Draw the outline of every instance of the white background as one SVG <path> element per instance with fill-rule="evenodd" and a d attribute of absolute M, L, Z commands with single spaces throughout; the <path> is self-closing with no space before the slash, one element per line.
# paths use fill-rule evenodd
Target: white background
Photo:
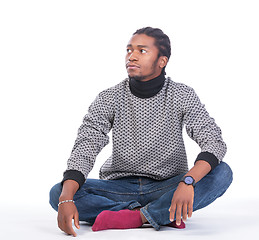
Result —
<path fill-rule="evenodd" d="M 0 1 L 0 123 L 1 172 L 0 176 L 1 188 L 0 206 L 48 206 L 48 191 L 56 182 L 60 181 L 77 134 L 77 130 L 90 104 L 99 92 L 118 83 L 127 77 L 124 62 L 126 44 L 135 30 L 146 26 L 159 27 L 171 38 L 172 55 L 166 70 L 167 74 L 175 81 L 184 83 L 194 88 L 210 114 L 221 128 L 229 150 L 224 160 L 232 167 L 234 174 L 234 181 L 225 198 L 240 199 L 254 199 L 259 197 L 258 188 L 258 133 L 258 108 L 259 52 L 259 13 L 258 1 L 247 0 L 239 1 L 222 0 L 212 1 L 193 0 L 175 1 L 169 0 L 93 1 L 41 1 L 31 0 L 17 1 Z M 195 143 L 187 137 L 184 131 L 190 168 L 200 150 Z M 89 176 L 98 178 L 98 169 L 111 153 L 110 144 L 98 155 L 95 168 Z"/>

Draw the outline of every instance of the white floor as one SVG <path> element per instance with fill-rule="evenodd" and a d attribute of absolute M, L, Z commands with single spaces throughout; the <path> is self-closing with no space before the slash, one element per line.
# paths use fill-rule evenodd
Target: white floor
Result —
<path fill-rule="evenodd" d="M 215 239 L 219 240 L 228 239 L 232 239 L 237 240 L 246 238 L 250 240 L 259 239 L 258 233 L 259 219 L 259 199 L 240 200 L 236 199 L 227 199 L 221 198 L 205 209 L 200 210 L 194 213 L 192 218 L 187 221 L 185 230 L 162 227 L 160 231 L 156 231 L 152 228 L 148 226 L 139 229 L 123 230 L 111 230 L 96 232 L 92 232 L 90 225 L 82 223 L 80 230 L 76 230 L 78 235 L 77 239 L 110 239 L 114 240 L 123 238 L 123 240 L 134 239 L 180 239 L 189 240 L 202 239 L 211 240 Z M 59 230 L 56 223 L 56 212 L 47 205 L 38 207 L 35 206 L 30 208 L 25 206 L 21 207 L 7 206 L 4 209 L 1 205 L 0 210 L 1 217 L 0 224 L 1 231 L 0 234 L 0 239 L 6 240 L 7 239 L 34 239 L 41 240 L 39 239 L 49 240 L 68 239 L 72 238 Z"/>

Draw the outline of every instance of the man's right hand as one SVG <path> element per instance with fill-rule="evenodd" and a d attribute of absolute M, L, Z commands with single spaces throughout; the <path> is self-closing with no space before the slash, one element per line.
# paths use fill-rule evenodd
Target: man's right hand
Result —
<path fill-rule="evenodd" d="M 74 203 L 70 202 L 61 204 L 60 205 L 58 209 L 58 216 L 57 218 L 58 222 L 58 226 L 61 230 L 70 235 L 73 235 L 75 238 L 77 234 L 76 233 L 72 227 L 72 219 L 74 219 L 74 224 L 77 229 L 79 229 L 80 228 L 79 223 L 79 215 L 76 207 Z"/>
<path fill-rule="evenodd" d="M 74 203 L 72 202 L 67 202 L 60 204 L 58 208 L 58 219 L 57 217 L 58 222 L 58 226 L 61 230 L 70 235 L 76 236 L 76 234 L 73 228 L 72 227 L 72 219 L 74 219 L 74 224 L 77 229 L 79 229 L 80 228 L 79 223 L 79 215 L 76 207 Z M 72 180 L 66 180 L 65 182 L 64 180 L 62 192 L 59 199 L 60 202 L 66 200 L 72 200 L 75 194 L 79 187 L 79 185 L 76 181 Z"/>

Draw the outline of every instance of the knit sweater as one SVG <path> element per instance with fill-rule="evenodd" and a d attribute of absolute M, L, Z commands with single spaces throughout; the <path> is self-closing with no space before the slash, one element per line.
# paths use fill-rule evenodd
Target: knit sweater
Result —
<path fill-rule="evenodd" d="M 107 135 L 112 129 L 112 154 L 106 161 L 100 169 L 99 176 L 102 179 L 116 179 L 129 176 L 143 176 L 158 180 L 166 179 L 188 171 L 187 158 L 182 133 L 184 125 L 188 135 L 192 139 L 200 146 L 201 150 L 196 160 L 202 160 L 206 161 L 214 168 L 223 158 L 226 152 L 226 145 L 222 138 L 220 129 L 215 122 L 213 118 L 211 118 L 195 92 L 192 88 L 181 83 L 176 83 L 169 78 L 165 78 L 163 86 L 159 92 L 152 97 L 142 98 L 135 96 L 130 89 L 130 80 L 127 78 L 118 84 L 101 92 L 90 106 L 81 126 L 78 131 L 78 135 L 67 163 L 67 169 L 64 173 L 63 182 L 68 179 L 76 180 L 81 187 L 93 167 L 97 155 L 109 142 L 109 136 Z"/>

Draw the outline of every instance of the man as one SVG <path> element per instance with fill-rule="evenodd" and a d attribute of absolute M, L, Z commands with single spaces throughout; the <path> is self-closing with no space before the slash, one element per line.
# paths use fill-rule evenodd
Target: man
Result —
<path fill-rule="evenodd" d="M 222 161 L 226 151 L 226 146 L 221 136 L 221 131 L 205 109 L 193 89 L 183 84 L 177 83 L 165 77 L 165 68 L 171 54 L 170 39 L 159 29 L 149 27 L 136 30 L 127 46 L 126 67 L 129 77 L 115 86 L 101 92 L 90 106 L 88 113 L 79 129 L 77 138 L 68 162 L 68 167 L 64 174 L 63 181 L 52 188 L 50 194 L 50 203 L 54 209 L 58 211 L 58 227 L 68 234 L 77 235 L 72 227 L 72 218 L 76 227 L 79 228 L 79 221 L 86 221 L 93 224 L 93 231 L 109 229 L 123 229 L 140 227 L 145 223 L 150 223 L 157 231 L 162 226 L 171 226 L 183 228 L 187 217 L 191 217 L 192 212 L 206 206 L 222 195 L 232 182 L 232 172 L 228 165 Z M 94 164 L 96 156 L 109 141 L 107 134 L 112 129 L 113 148 L 112 155 L 100 169 L 100 179 L 87 179 L 88 174 L 91 170 Z M 188 171 L 187 159 L 182 134 L 182 128 L 185 123 L 188 135 L 202 148 L 193 167 Z"/>

